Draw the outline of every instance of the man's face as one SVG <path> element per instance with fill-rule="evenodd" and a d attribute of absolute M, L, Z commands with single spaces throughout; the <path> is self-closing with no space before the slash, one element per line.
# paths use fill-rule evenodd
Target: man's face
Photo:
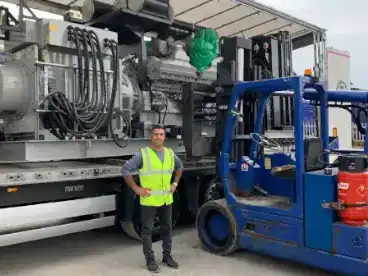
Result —
<path fill-rule="evenodd" d="M 151 142 L 156 146 L 162 146 L 164 142 L 165 138 L 165 133 L 163 129 L 153 129 L 152 131 Z"/>

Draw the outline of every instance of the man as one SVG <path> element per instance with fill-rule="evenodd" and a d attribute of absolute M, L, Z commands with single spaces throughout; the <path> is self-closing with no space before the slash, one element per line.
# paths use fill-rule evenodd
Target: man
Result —
<path fill-rule="evenodd" d="M 149 146 L 140 150 L 128 161 L 123 166 L 122 173 L 125 181 L 130 187 L 140 198 L 142 225 L 143 250 L 146 260 L 146 265 L 149 271 L 154 272 L 159 272 L 159 267 L 155 260 L 154 252 L 152 249 L 152 232 L 154 223 L 154 219 L 157 213 L 160 220 L 163 241 L 162 246 L 163 254 L 162 263 L 172 268 L 178 268 L 178 263 L 173 259 L 171 254 L 172 242 L 172 213 L 173 193 L 176 191 L 182 172 L 183 165 L 181 161 L 174 153 L 171 149 L 164 147 L 165 135 L 164 127 L 158 125 L 153 126 Z M 138 172 L 139 175 L 140 185 L 136 184 L 132 176 Z M 175 172 L 173 182 L 171 182 L 173 170 Z"/>

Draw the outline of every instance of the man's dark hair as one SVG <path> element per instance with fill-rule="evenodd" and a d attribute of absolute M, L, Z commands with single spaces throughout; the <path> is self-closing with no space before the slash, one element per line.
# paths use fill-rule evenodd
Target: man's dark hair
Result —
<path fill-rule="evenodd" d="M 152 125 L 151 130 L 152 132 L 157 129 L 161 129 L 164 130 L 164 127 L 163 126 L 159 124 L 154 124 L 156 125 Z"/>

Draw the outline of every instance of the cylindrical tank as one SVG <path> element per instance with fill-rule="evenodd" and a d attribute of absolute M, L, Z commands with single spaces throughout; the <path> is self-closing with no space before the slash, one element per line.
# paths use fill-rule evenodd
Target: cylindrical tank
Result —
<path fill-rule="evenodd" d="M 81 0 L 77 2 L 77 3 L 81 13 L 84 21 L 87 22 L 91 21 L 91 20 L 99 17 L 113 11 L 114 9 L 113 3 L 106 3 L 106 1 L 102 0 Z"/>
<path fill-rule="evenodd" d="M 25 111 L 25 110 L 29 104 L 30 98 L 30 94 L 32 90 L 29 86 L 29 80 L 26 75 L 26 71 L 24 67 L 19 64 L 9 64 L 1 65 L 0 68 L 0 114 L 8 113 L 12 114 L 13 113 Z"/>
<path fill-rule="evenodd" d="M 346 207 L 339 211 L 339 216 L 342 222 L 349 225 L 355 225 L 357 226 L 364 225 L 368 219 L 368 212 L 367 208 L 368 200 L 368 155 L 348 155 L 339 157 L 339 172 L 337 177 L 338 181 L 338 202 Z"/>
<path fill-rule="evenodd" d="M 114 8 L 117 9 L 121 9 L 123 8 L 128 9 L 135 12 L 143 12 L 164 18 L 172 22 L 173 22 L 174 18 L 174 12 L 168 0 L 115 0 L 114 4 Z"/>
<path fill-rule="evenodd" d="M 174 12 L 171 6 L 168 1 L 162 0 L 117 0 L 107 3 L 102 0 L 83 0 L 83 3 L 80 8 L 83 18 L 87 22 L 93 19 L 113 11 L 118 10 L 123 8 L 128 9 L 134 12 L 139 12 L 143 11 L 156 16 L 162 17 L 173 22 L 174 18 Z"/>

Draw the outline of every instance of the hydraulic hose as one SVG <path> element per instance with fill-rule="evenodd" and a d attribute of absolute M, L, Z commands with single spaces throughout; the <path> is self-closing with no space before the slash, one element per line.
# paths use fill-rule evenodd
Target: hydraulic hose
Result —
<path fill-rule="evenodd" d="M 115 107 L 115 100 L 117 95 L 118 89 L 119 60 L 117 50 L 117 42 L 113 40 L 104 39 L 104 46 L 109 48 L 111 52 L 112 60 L 113 83 L 109 100 L 108 97 L 108 91 L 105 76 L 104 62 L 98 36 L 94 31 L 82 29 L 75 27 L 69 26 L 68 29 L 69 40 L 75 45 L 78 63 L 77 67 L 78 71 L 78 90 L 74 95 L 73 99 L 69 99 L 65 94 L 58 91 L 49 93 L 41 103 L 48 101 L 51 114 L 50 123 L 52 131 L 59 139 L 64 139 L 68 133 L 79 138 L 91 136 L 107 127 L 110 134 L 116 144 L 120 147 L 125 147 L 130 143 L 132 132 L 130 119 L 125 114 Z M 128 133 L 128 138 L 122 145 L 113 131 L 113 125 L 114 115 L 119 115 L 122 119 L 122 124 L 126 129 L 124 137 L 125 139 Z M 90 62 L 92 65 L 92 87 L 90 83 Z"/>

